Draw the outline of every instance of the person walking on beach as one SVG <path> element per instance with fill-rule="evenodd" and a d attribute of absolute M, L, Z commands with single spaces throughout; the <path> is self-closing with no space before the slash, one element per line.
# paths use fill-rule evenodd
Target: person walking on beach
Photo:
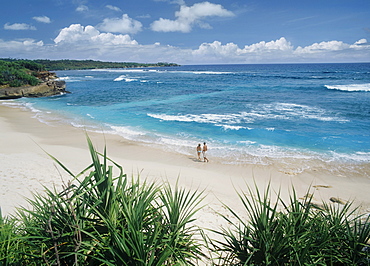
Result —
<path fill-rule="evenodd" d="M 200 158 L 202 150 L 201 145 L 202 144 L 198 144 L 197 149 L 196 147 L 198 159 L 200 162 L 201 158 L 201 156 Z"/>
<path fill-rule="evenodd" d="M 208 157 L 207 159 L 207 154 L 208 148 L 205 142 L 204 141 L 203 149 L 202 153 L 203 151 L 203 156 L 204 162 L 209 162 Z"/>

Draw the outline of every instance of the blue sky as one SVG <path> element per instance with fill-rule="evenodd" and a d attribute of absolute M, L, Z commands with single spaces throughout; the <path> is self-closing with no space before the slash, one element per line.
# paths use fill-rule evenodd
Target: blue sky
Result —
<path fill-rule="evenodd" d="M 108 61 L 161 62 L 173 62 L 181 64 L 264 63 L 304 63 L 327 62 L 370 62 L 370 0 L 300 0 L 296 1 L 278 0 L 152 0 L 98 0 L 16 0 L 0 2 L 0 57 L 39 59 L 88 59 Z"/>

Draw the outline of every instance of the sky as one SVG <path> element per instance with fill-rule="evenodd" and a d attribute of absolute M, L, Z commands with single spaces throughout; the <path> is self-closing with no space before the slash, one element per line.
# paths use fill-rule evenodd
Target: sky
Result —
<path fill-rule="evenodd" d="M 370 0 L 208 0 L 31 0 L 16 0 L 10 1 L 0 0 L 0 58 L 41 59 L 88 59 L 105 61 L 146 63 L 169 62 L 185 65 L 198 64 L 312 63 L 370 62 Z"/>

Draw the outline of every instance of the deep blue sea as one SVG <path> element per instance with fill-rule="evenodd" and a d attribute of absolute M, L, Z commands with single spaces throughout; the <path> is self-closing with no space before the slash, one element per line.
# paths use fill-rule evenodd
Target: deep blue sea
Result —
<path fill-rule="evenodd" d="M 369 175 L 370 155 L 370 63 L 357 64 L 287 64 L 253 65 L 203 65 L 160 68 L 83 70 L 77 71 L 57 71 L 57 75 L 67 83 L 67 90 L 73 93 L 56 97 L 16 100 L 14 103 L 26 106 L 34 111 L 39 119 L 47 123 L 58 121 L 91 130 L 120 135 L 126 139 L 153 146 L 195 156 L 195 149 L 198 143 L 207 142 L 209 147 L 209 158 L 231 164 L 278 164 L 284 167 L 294 166 L 299 171 L 318 166 L 327 168 L 334 171 L 364 171 L 365 175 Z"/>

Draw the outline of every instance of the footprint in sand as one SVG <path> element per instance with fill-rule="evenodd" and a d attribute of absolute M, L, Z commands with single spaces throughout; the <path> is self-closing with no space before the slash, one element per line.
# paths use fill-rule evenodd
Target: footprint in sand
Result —
<path fill-rule="evenodd" d="M 346 202 L 339 198 L 335 197 L 331 197 L 329 200 L 334 203 L 342 204 L 342 205 L 346 204 Z"/>
<path fill-rule="evenodd" d="M 328 185 L 314 185 L 313 187 L 318 189 L 319 188 L 332 188 L 332 186 Z"/>

